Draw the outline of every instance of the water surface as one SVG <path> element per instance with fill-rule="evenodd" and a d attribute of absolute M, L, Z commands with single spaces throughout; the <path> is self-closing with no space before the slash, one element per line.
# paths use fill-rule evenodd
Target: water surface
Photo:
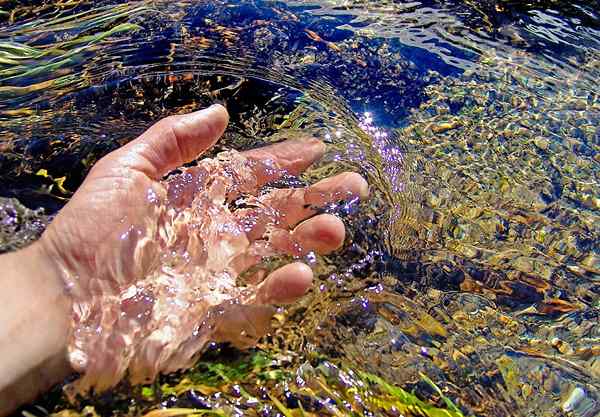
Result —
<path fill-rule="evenodd" d="M 226 415 L 274 415 L 303 410 L 318 415 L 421 415 L 418 407 L 394 411 L 365 387 L 365 371 L 416 395 L 427 404 L 470 416 L 600 416 L 600 88 L 600 19 L 596 2 L 426 1 L 347 1 L 229 2 L 66 2 L 52 5 L 34 2 L 0 2 L 0 189 L 3 197 L 14 197 L 31 209 L 44 208 L 44 214 L 13 211 L 14 204 L 3 200 L 3 248 L 15 248 L 29 240 L 66 201 L 98 158 L 135 137 L 159 118 L 220 102 L 227 104 L 233 123 L 218 147 L 244 149 L 309 132 L 328 142 L 328 155 L 302 180 L 311 181 L 349 169 L 368 177 L 374 198 L 360 207 L 328 207 L 343 217 L 349 228 L 349 239 L 342 252 L 317 260 L 318 282 L 309 297 L 282 313 L 277 330 L 259 345 L 259 350 L 242 356 L 225 348 L 212 352 L 190 373 L 165 377 L 154 387 L 126 387 L 70 405 L 55 394 L 39 403 L 48 411 L 95 409 L 100 415 L 139 415 L 165 407 L 219 408 Z M 240 356 L 246 371 L 224 377 L 214 370 L 217 363 L 238 370 Z M 26 220 L 31 237 L 17 233 L 17 222 Z M 312 379 L 325 382 L 315 387 L 305 382 Z M 459 409 L 448 408 L 445 397 Z"/>

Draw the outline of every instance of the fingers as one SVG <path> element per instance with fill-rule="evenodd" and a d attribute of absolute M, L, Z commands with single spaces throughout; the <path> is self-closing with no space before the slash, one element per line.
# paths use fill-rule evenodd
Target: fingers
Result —
<path fill-rule="evenodd" d="M 265 257 L 282 254 L 300 257 L 314 251 L 321 255 L 326 255 L 340 248 L 343 244 L 345 237 L 345 227 L 343 223 L 338 217 L 328 214 L 322 214 L 303 222 L 292 231 L 280 229 L 272 231 L 268 240 L 257 240 L 252 243 L 248 251 L 235 258 L 231 265 L 235 273 L 239 274 L 250 269 L 261 262 Z M 254 285 L 263 280 L 265 271 L 261 269 L 254 274 L 246 278 L 246 283 Z"/>
<path fill-rule="evenodd" d="M 302 263 L 292 263 L 278 269 L 270 274 L 264 282 L 259 285 L 255 301 L 251 304 L 244 304 L 230 303 L 219 307 L 221 312 L 213 334 L 212 339 L 218 342 L 229 342 L 239 348 L 247 348 L 255 345 L 258 339 L 266 334 L 270 328 L 270 320 L 274 312 L 271 304 L 285 304 L 294 302 L 308 291 L 312 283 L 313 276 L 312 271 L 308 266 Z"/>
<path fill-rule="evenodd" d="M 297 176 L 311 165 L 322 157 L 325 152 L 326 148 L 325 144 L 316 138 L 309 137 L 307 138 L 287 140 L 283 142 L 243 152 L 243 154 L 251 163 L 260 186 L 279 179 L 282 175 L 287 174 Z"/>
<path fill-rule="evenodd" d="M 229 117 L 226 109 L 220 105 L 215 105 L 191 114 L 171 116 L 159 121 L 138 138 L 115 152 L 115 156 L 122 158 L 120 162 L 144 173 L 153 179 L 159 179 L 169 172 L 194 159 L 211 147 L 222 135 L 227 125 Z"/>
<path fill-rule="evenodd" d="M 264 198 L 264 204 L 271 206 L 280 213 L 280 222 L 279 226 L 283 228 L 293 226 L 316 213 L 315 209 L 322 207 L 328 204 L 343 201 L 349 201 L 359 197 L 362 200 L 367 198 L 369 193 L 367 183 L 359 174 L 347 172 L 333 177 L 322 180 L 315 184 L 304 189 L 274 190 Z"/>
<path fill-rule="evenodd" d="M 306 264 L 299 262 L 295 262 L 284 266 L 271 273 L 258 287 L 256 298 L 256 304 L 260 305 L 279 304 L 287 304 L 292 303 L 305 294 L 310 288 L 312 284 L 313 276 L 312 270 Z"/>
<path fill-rule="evenodd" d="M 217 342 L 228 342 L 240 349 L 245 349 L 254 346 L 258 340 L 266 334 L 270 328 L 270 321 L 275 309 L 268 305 L 245 305 L 230 303 L 219 307 L 222 311 L 215 327 L 214 333 L 211 335 L 211 339 Z"/>
<path fill-rule="evenodd" d="M 322 180 L 306 189 L 304 193 L 304 202 L 313 206 L 321 207 L 332 202 L 345 201 L 351 200 L 358 197 L 362 200 L 366 199 L 369 194 L 368 184 L 362 176 L 356 173 L 350 172 L 347 172 Z M 278 197 L 274 196 L 275 200 Z"/>
<path fill-rule="evenodd" d="M 274 230 L 271 234 L 269 239 L 275 251 L 288 254 L 295 256 L 302 256 L 312 251 L 322 255 L 326 255 L 340 248 L 343 244 L 345 237 L 345 228 L 343 223 L 338 217 L 328 214 L 322 214 L 301 223 L 291 232 L 281 229 Z"/>
<path fill-rule="evenodd" d="M 240 274 L 248 270 L 258 264 L 264 259 L 277 254 L 274 249 L 272 244 L 265 240 L 258 240 L 253 242 L 252 242 L 247 251 L 236 257 L 231 263 L 231 267 L 235 274 Z M 264 271 L 259 271 L 251 277 L 246 277 L 246 283 L 251 284 L 255 284 L 261 281 L 264 277 Z"/>
<path fill-rule="evenodd" d="M 367 181 L 358 174 L 347 172 L 321 181 L 307 188 L 289 189 L 280 189 L 274 190 L 264 196 L 260 197 L 261 202 L 264 207 L 238 210 L 236 214 L 250 240 L 259 239 L 265 234 L 267 225 L 274 224 L 279 228 L 286 229 L 293 226 L 315 214 L 317 209 L 331 203 L 342 201 L 348 201 L 358 198 L 362 200 L 366 199 L 369 193 Z"/>

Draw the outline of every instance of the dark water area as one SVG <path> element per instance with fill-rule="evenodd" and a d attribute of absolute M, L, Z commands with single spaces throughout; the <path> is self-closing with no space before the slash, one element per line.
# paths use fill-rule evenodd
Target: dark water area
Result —
<path fill-rule="evenodd" d="M 600 416 L 600 30 L 599 1 L 333 1 L 27 2 L 0 1 L 0 251 L 14 250 L 34 240 L 81 183 L 97 159 L 131 140 L 163 116 L 191 111 L 215 102 L 226 104 L 232 123 L 216 150 L 245 149 L 309 133 L 328 143 L 327 155 L 301 179 L 307 183 L 350 169 L 368 178 L 374 197 L 359 208 L 330 207 L 349 227 L 347 243 L 340 252 L 317 260 L 315 288 L 302 302 L 285 310 L 275 331 L 249 353 L 223 347 L 207 353 L 194 370 L 164 377 L 152 387 L 126 387 L 69 404 L 59 390 L 26 409 L 37 416 L 45 411 L 76 415 L 144 415 L 155 410 L 161 416 L 174 407 L 217 410 L 215 415 L 290 415 L 395 416 Z M 423 403 L 409 405 L 408 393 Z"/>

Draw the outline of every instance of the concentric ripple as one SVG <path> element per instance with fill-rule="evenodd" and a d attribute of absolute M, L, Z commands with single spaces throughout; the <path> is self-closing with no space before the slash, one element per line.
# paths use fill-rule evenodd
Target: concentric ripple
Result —
<path fill-rule="evenodd" d="M 51 215 L 65 203 L 98 158 L 135 137 L 158 118 L 220 102 L 226 104 L 232 116 L 230 128 L 214 153 L 231 148 L 240 150 L 307 134 L 321 137 L 329 147 L 323 161 L 302 177 L 286 180 L 303 184 L 350 169 L 368 177 L 372 199 L 363 205 L 333 204 L 323 210 L 340 215 L 348 227 L 347 243 L 339 253 L 313 259 L 318 282 L 301 304 L 281 312 L 276 330 L 258 346 L 273 357 L 274 368 L 288 379 L 226 381 L 199 401 L 198 368 L 187 374 L 161 378 L 163 395 L 135 401 L 129 391 L 119 391 L 126 409 L 134 401 L 137 414 L 162 407 L 194 407 L 208 403 L 241 415 L 260 408 L 265 415 L 276 415 L 275 396 L 293 410 L 331 410 L 349 415 L 395 415 L 384 401 L 369 402 L 365 383 L 349 378 L 350 372 L 331 371 L 331 361 L 358 374 L 373 373 L 443 408 L 448 398 L 464 416 L 597 416 L 600 411 L 600 156 L 600 21 L 595 2 L 433 1 L 341 1 L 231 2 L 72 2 L 56 5 L 19 4 L 3 15 L 0 36 L 0 181 L 3 196 L 16 197 L 31 208 L 44 207 Z M 7 201 L 2 220 L 14 230 L 15 217 Z M 307 390 L 302 375 L 313 375 L 320 382 Z M 234 383 L 250 396 L 235 396 Z M 102 399 L 85 399 L 102 410 Z M 55 403 L 45 404 L 55 412 L 65 408 Z M 112 413 L 120 413 L 116 394 Z M 353 386 L 354 400 L 346 400 Z"/>

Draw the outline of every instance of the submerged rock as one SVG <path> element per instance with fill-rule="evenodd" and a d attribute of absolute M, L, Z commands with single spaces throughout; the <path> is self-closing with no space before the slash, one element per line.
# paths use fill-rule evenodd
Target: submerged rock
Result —
<path fill-rule="evenodd" d="M 21 204 L 17 199 L 0 197 L 0 253 L 12 251 L 22 248 L 39 238 L 49 222 L 48 216 L 45 215 L 43 209 L 31 210 Z"/>

